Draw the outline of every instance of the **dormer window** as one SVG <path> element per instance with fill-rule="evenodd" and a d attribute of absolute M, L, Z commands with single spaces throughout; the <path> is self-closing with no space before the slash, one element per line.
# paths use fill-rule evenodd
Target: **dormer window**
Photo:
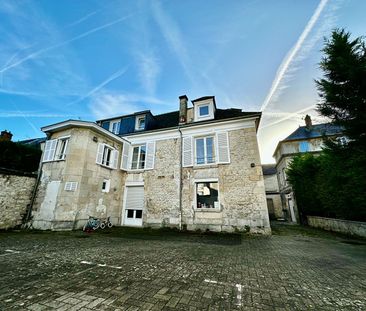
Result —
<path fill-rule="evenodd" d="M 195 122 L 199 121 L 203 121 L 210 120 L 214 119 L 215 111 L 215 105 L 214 98 L 212 97 L 206 97 L 196 100 L 192 101 L 192 102 L 194 106 L 194 120 Z"/>
<path fill-rule="evenodd" d="M 120 130 L 121 121 L 119 120 L 114 120 L 116 121 L 112 121 L 110 122 L 109 131 L 110 131 L 115 134 L 119 134 Z"/>
<path fill-rule="evenodd" d="M 199 106 L 199 117 L 204 117 L 209 116 L 209 105 L 203 105 Z"/>
<path fill-rule="evenodd" d="M 145 116 L 140 116 L 136 117 L 136 119 L 135 130 L 140 131 L 145 129 Z"/>

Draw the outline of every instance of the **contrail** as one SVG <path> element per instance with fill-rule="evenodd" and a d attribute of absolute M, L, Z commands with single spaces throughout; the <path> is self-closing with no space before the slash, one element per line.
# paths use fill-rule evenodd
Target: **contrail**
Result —
<path fill-rule="evenodd" d="M 289 113 L 287 116 L 280 119 L 276 121 L 265 125 L 259 128 L 261 129 L 269 127 L 282 122 L 291 118 L 293 118 L 292 117 L 305 112 L 309 110 L 313 109 L 317 106 L 316 105 L 317 104 L 312 105 L 297 111 L 292 113 Z"/>
<path fill-rule="evenodd" d="M 2 73 L 25 62 L 26 61 L 35 57 L 43 53 L 70 43 L 85 37 L 100 30 L 104 29 L 111 26 L 121 22 L 125 20 L 131 16 L 131 14 L 130 14 L 126 16 L 118 19 L 111 22 L 95 28 L 81 34 L 70 39 L 54 45 L 39 50 L 26 56 L 23 58 L 15 62 L 10 65 L 6 66 L 0 70 L 0 73 Z"/>
<path fill-rule="evenodd" d="M 315 11 L 301 34 L 296 43 L 286 56 L 282 62 L 277 72 L 274 80 L 272 84 L 271 88 L 264 101 L 260 109 L 262 111 L 267 107 L 278 88 L 288 69 L 294 58 L 298 52 L 301 48 L 305 40 L 314 27 L 328 1 L 329 0 L 321 0 Z"/>
<path fill-rule="evenodd" d="M 95 87 L 85 95 L 78 99 L 72 102 L 65 105 L 67 107 L 75 104 L 80 102 L 89 97 L 98 91 L 106 85 L 112 81 L 118 78 L 126 72 L 127 68 L 122 68 L 124 69 L 119 70 L 113 74 L 105 80 Z"/>
<path fill-rule="evenodd" d="M 96 14 L 99 11 L 94 11 L 88 14 L 76 21 L 71 23 L 64 28 L 67 28 L 72 27 L 83 22 L 84 21 L 88 19 L 92 16 Z"/>

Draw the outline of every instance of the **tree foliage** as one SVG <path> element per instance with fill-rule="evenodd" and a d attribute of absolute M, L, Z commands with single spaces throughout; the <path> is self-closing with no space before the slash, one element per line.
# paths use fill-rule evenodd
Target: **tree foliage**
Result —
<path fill-rule="evenodd" d="M 289 182 L 293 187 L 296 196 L 298 207 L 303 215 L 315 215 L 353 220 L 366 221 L 366 52 L 365 43 L 361 37 L 351 41 L 351 34 L 341 29 L 336 29 L 332 33 L 331 37 L 325 41 L 324 54 L 320 66 L 324 73 L 324 77 L 316 82 L 321 100 L 317 108 L 319 113 L 331 119 L 334 124 L 341 125 L 344 129 L 344 133 L 349 139 L 349 144 L 343 145 L 328 139 L 325 148 L 321 154 L 317 156 L 308 154 L 295 157 L 288 171 Z"/>
<path fill-rule="evenodd" d="M 42 152 L 41 150 L 24 145 L 17 143 L 9 141 L 0 141 L 0 168 L 12 169 L 24 172 L 33 172 L 37 171 L 39 164 L 40 159 Z"/>

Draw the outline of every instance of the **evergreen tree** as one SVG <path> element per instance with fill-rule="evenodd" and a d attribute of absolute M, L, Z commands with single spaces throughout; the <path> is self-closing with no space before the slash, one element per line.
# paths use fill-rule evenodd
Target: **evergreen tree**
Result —
<path fill-rule="evenodd" d="M 337 29 L 332 32 L 331 38 L 325 41 L 325 45 L 322 51 L 326 54 L 321 61 L 320 66 L 324 73 L 324 77 L 316 82 L 321 100 L 316 109 L 323 115 L 330 118 L 336 124 L 343 126 L 345 130 L 345 134 L 349 137 L 353 145 L 361 146 L 365 149 L 366 143 L 366 50 L 365 43 L 361 37 L 351 40 L 349 33 L 342 29 Z"/>

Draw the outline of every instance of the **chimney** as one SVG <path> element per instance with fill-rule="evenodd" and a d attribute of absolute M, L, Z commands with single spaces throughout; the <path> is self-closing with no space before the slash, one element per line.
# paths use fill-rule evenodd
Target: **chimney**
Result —
<path fill-rule="evenodd" d="M 310 116 L 308 115 L 306 115 L 305 118 L 305 123 L 307 130 L 311 130 L 312 128 L 312 121 Z"/>
<path fill-rule="evenodd" d="M 185 95 L 183 95 L 179 97 L 180 106 L 179 109 L 179 124 L 186 124 L 187 122 L 187 109 L 188 97 Z"/>
<path fill-rule="evenodd" d="M 10 131 L 4 130 L 5 131 L 1 131 L 0 137 L 0 141 L 11 141 L 13 135 L 12 134 Z"/>

